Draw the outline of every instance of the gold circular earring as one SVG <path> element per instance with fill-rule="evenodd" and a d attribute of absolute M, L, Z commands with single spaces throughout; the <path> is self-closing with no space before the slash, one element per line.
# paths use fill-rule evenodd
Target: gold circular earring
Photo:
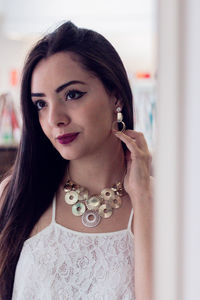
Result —
<path fill-rule="evenodd" d="M 126 130 L 126 126 L 124 122 L 122 121 L 123 119 L 123 115 L 121 111 L 121 107 L 117 107 L 116 112 L 117 110 L 117 120 L 113 122 L 112 127 L 113 130 L 115 131 L 119 131 L 124 132 Z M 121 127 L 120 129 L 118 128 Z"/>

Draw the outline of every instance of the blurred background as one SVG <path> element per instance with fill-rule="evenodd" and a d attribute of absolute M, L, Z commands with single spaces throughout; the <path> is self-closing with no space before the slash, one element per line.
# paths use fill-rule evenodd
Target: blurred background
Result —
<path fill-rule="evenodd" d="M 65 21 L 70 20 L 79 26 L 96 30 L 105 36 L 114 46 L 124 62 L 129 78 L 134 97 L 134 108 L 135 130 L 143 132 L 153 157 L 152 171 L 155 178 L 153 253 L 154 259 L 154 295 L 153 300 L 194 300 L 199 299 L 200 291 L 199 276 L 200 264 L 200 192 L 199 188 L 200 176 L 200 141 L 199 136 L 200 120 L 199 116 L 200 106 L 200 87 L 199 80 L 200 60 L 199 56 L 200 50 L 200 0 L 123 0 L 103 0 L 99 1 L 85 0 L 70 1 L 66 0 L 49 1 L 45 0 L 0 0 L 0 179 L 14 160 L 19 142 L 21 130 L 21 119 L 19 106 L 21 73 L 27 52 L 36 40 Z"/>

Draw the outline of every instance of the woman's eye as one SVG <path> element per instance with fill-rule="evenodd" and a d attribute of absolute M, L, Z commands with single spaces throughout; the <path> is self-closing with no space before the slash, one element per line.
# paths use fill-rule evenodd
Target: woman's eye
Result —
<path fill-rule="evenodd" d="M 82 92 L 77 90 L 71 90 L 67 92 L 65 97 L 66 97 L 67 100 L 78 99 L 82 97 L 86 92 Z"/>
<path fill-rule="evenodd" d="M 34 103 L 34 104 L 36 107 L 38 111 L 42 109 L 44 106 L 45 108 L 45 101 L 41 100 L 39 100 Z"/>

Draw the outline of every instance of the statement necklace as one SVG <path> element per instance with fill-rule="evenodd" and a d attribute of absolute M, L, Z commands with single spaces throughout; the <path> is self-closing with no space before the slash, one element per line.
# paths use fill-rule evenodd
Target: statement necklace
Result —
<path fill-rule="evenodd" d="M 81 186 L 74 182 L 69 178 L 64 186 L 64 191 L 66 192 L 64 200 L 67 204 L 72 206 L 72 211 L 73 215 L 82 217 L 82 222 L 84 226 L 89 227 L 93 227 L 97 226 L 100 222 L 102 218 L 108 218 L 112 216 L 113 210 L 119 208 L 121 205 L 122 201 L 121 197 L 124 196 L 125 192 L 122 181 L 115 184 L 110 188 L 103 189 L 99 195 L 90 195 L 87 189 Z"/>

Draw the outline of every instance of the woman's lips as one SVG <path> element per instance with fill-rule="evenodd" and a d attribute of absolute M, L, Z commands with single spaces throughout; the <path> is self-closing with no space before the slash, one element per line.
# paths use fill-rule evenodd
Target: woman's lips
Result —
<path fill-rule="evenodd" d="M 74 140 L 75 140 L 79 133 L 76 133 L 72 134 L 68 134 L 60 136 L 57 138 L 60 144 L 67 144 L 73 141 Z"/>

